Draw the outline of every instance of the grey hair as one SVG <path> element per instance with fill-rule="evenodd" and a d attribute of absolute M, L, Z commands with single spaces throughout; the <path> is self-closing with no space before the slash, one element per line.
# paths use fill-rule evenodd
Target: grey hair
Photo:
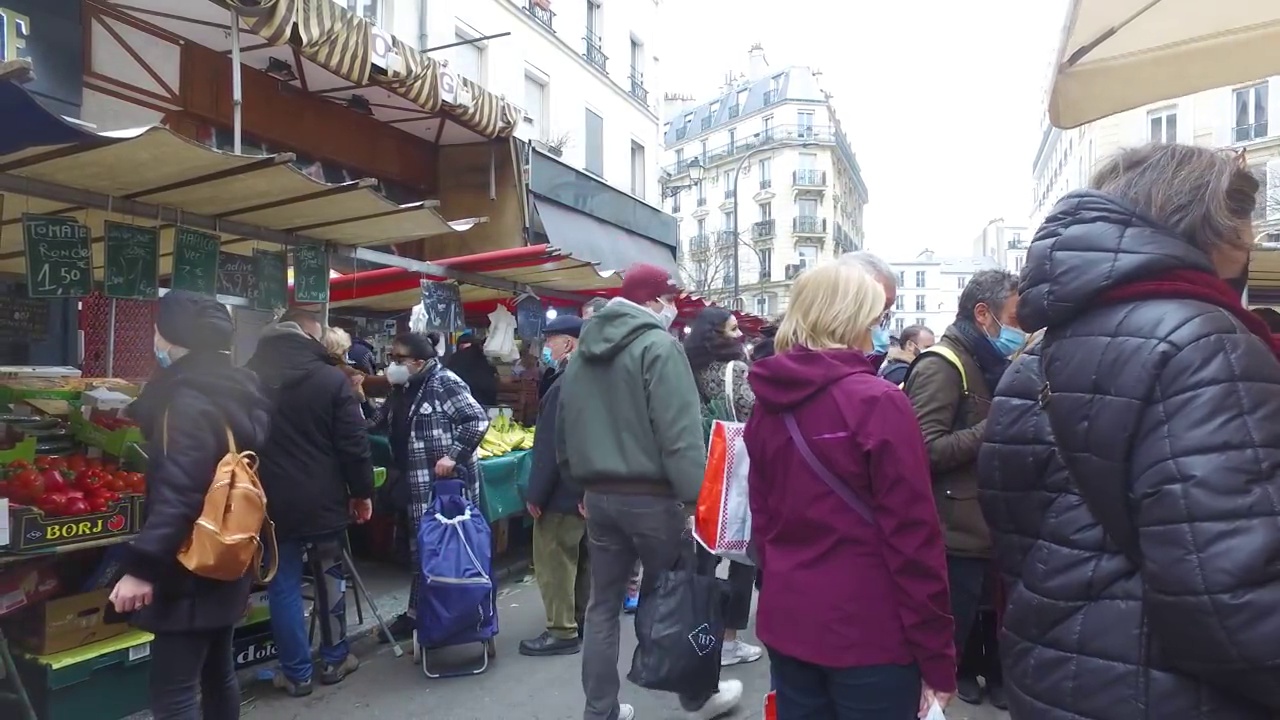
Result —
<path fill-rule="evenodd" d="M 896 274 L 891 265 L 877 255 L 865 250 L 860 250 L 842 254 L 838 260 L 839 264 L 851 264 L 859 266 L 881 282 L 896 285 Z"/>
<path fill-rule="evenodd" d="M 582 316 L 585 318 L 598 312 L 604 308 L 609 302 L 606 298 L 597 297 L 593 298 L 583 305 L 582 310 Z"/>
<path fill-rule="evenodd" d="M 1003 312 L 1006 304 L 1018 291 L 1018 277 L 1009 272 L 1001 269 L 987 269 L 975 273 L 962 291 L 958 303 L 957 320 L 975 320 L 975 309 L 978 304 L 985 304 L 993 314 L 998 315 Z"/>
<path fill-rule="evenodd" d="M 1208 148 L 1174 144 L 1151 144 L 1117 153 L 1098 168 L 1090 182 L 1092 188 L 1112 195 L 1126 202 L 1135 210 L 1166 226 L 1206 254 L 1221 245 L 1246 250 L 1253 245 L 1251 219 L 1257 204 L 1260 182 L 1250 171 L 1243 157 Z"/>

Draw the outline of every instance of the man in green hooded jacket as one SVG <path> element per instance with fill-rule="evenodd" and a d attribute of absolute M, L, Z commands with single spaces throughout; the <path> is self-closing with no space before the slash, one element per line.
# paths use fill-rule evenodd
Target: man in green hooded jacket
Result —
<path fill-rule="evenodd" d="M 583 488 L 589 540 L 591 594 L 583 642 L 583 684 L 586 697 L 584 720 L 632 720 L 635 709 L 618 701 L 619 620 L 627 582 L 637 559 L 649 570 L 642 579 L 641 598 L 650 591 L 660 569 L 673 567 L 681 553 L 692 551 L 685 531 L 687 518 L 701 488 L 706 463 L 699 398 L 692 372 L 678 341 L 668 331 L 677 314 L 675 303 L 679 290 L 666 269 L 638 263 L 626 272 L 620 294 L 583 326 L 575 359 L 564 372 L 556 433 L 557 455 L 563 477 Z M 721 682 L 717 694 L 679 698 L 690 719 L 709 720 L 731 711 L 741 699 L 742 684 L 736 680 Z"/>

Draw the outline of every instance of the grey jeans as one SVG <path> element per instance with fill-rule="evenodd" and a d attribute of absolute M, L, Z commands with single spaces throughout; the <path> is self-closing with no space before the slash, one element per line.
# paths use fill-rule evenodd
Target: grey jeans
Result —
<path fill-rule="evenodd" d="M 646 569 L 641 582 L 641 598 L 651 591 L 659 573 L 675 565 L 682 552 L 692 552 L 691 542 L 685 533 L 685 514 L 679 504 L 671 498 L 587 492 L 584 501 L 587 512 L 591 590 L 587 611 L 582 656 L 582 679 L 586 702 L 584 720 L 618 720 L 620 680 L 617 670 L 620 650 L 620 615 L 629 580 L 638 558 Z M 708 696 L 679 698 L 685 711 L 699 709 L 709 700 Z"/>

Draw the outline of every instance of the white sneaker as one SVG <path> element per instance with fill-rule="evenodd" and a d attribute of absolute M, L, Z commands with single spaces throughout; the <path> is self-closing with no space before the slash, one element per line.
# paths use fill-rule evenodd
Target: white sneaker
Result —
<path fill-rule="evenodd" d="M 701 709 L 687 713 L 688 720 L 713 720 L 733 711 L 740 703 L 743 692 L 743 683 L 737 679 L 720 681 L 718 692 L 711 697 Z"/>
<path fill-rule="evenodd" d="M 754 662 L 763 657 L 764 651 L 761 647 L 752 645 L 741 640 L 725 641 L 722 647 L 722 667 L 727 667 L 735 665 Z"/>
<path fill-rule="evenodd" d="M 628 704 L 621 704 L 620 702 L 619 707 L 618 720 L 633 720 L 636 714 L 634 707 Z"/>

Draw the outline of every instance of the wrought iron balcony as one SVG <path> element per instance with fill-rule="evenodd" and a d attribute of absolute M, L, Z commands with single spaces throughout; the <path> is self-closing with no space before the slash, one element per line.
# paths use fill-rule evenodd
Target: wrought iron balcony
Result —
<path fill-rule="evenodd" d="M 733 119 L 739 117 L 741 113 L 741 105 L 735 104 L 730 106 L 728 112 L 728 118 Z"/>
<path fill-rule="evenodd" d="M 710 246 L 710 235 L 703 234 L 701 235 L 696 235 L 690 238 L 689 246 L 692 253 L 699 253 L 706 252 Z"/>
<path fill-rule="evenodd" d="M 735 195 L 735 187 L 733 183 L 727 183 L 724 188 L 724 199 L 729 200 L 733 199 Z"/>
<path fill-rule="evenodd" d="M 696 201 L 696 207 L 705 207 L 707 203 L 707 198 L 704 196 L 699 196 Z"/>
<path fill-rule="evenodd" d="M 827 232 L 827 222 L 825 218 L 801 215 L 793 218 L 793 233 L 805 235 L 825 235 Z"/>
<path fill-rule="evenodd" d="M 766 190 L 772 188 L 772 180 L 769 178 L 762 178 L 759 182 L 759 190 Z"/>
<path fill-rule="evenodd" d="M 601 39 L 588 27 L 584 36 L 585 47 L 584 58 L 590 63 L 595 66 L 601 71 L 607 73 L 607 62 L 608 58 L 602 51 Z"/>
<path fill-rule="evenodd" d="M 648 91 L 644 85 L 643 73 L 633 67 L 629 76 L 630 84 L 630 94 L 642 103 L 648 106 Z"/>
<path fill-rule="evenodd" d="M 763 105 L 767 106 L 778 103 L 781 94 L 776 90 L 768 90 L 763 97 Z"/>
<path fill-rule="evenodd" d="M 826 187 L 826 172 L 821 170 L 811 169 L 800 169 L 793 172 L 793 185 L 799 187 Z"/>
<path fill-rule="evenodd" d="M 545 7 L 536 0 L 526 0 L 526 11 L 536 20 L 554 33 L 553 23 L 555 14 L 549 7 Z"/>
<path fill-rule="evenodd" d="M 698 157 L 705 168 L 740 157 L 756 148 L 774 143 L 811 143 L 815 145 L 834 145 L 843 155 L 848 147 L 841 131 L 833 126 L 783 125 L 768 128 L 760 132 L 745 136 L 739 135 L 731 142 L 708 150 L 706 154 Z M 676 132 L 677 141 L 699 136 L 698 125 L 689 126 L 681 125 Z M 669 174 L 675 176 L 686 172 L 690 157 L 664 168 Z M 856 172 L 860 172 L 850 152 L 846 159 Z"/>
<path fill-rule="evenodd" d="M 721 230 L 716 233 L 716 247 L 721 250 L 732 249 L 736 244 L 736 233 L 731 230 Z"/>
<path fill-rule="evenodd" d="M 705 131 L 710 128 L 713 123 L 713 117 L 709 115 L 701 118 L 701 131 Z"/>
<path fill-rule="evenodd" d="M 758 221 L 753 224 L 751 232 L 753 241 L 764 240 L 776 237 L 776 219 L 772 219 Z"/>

